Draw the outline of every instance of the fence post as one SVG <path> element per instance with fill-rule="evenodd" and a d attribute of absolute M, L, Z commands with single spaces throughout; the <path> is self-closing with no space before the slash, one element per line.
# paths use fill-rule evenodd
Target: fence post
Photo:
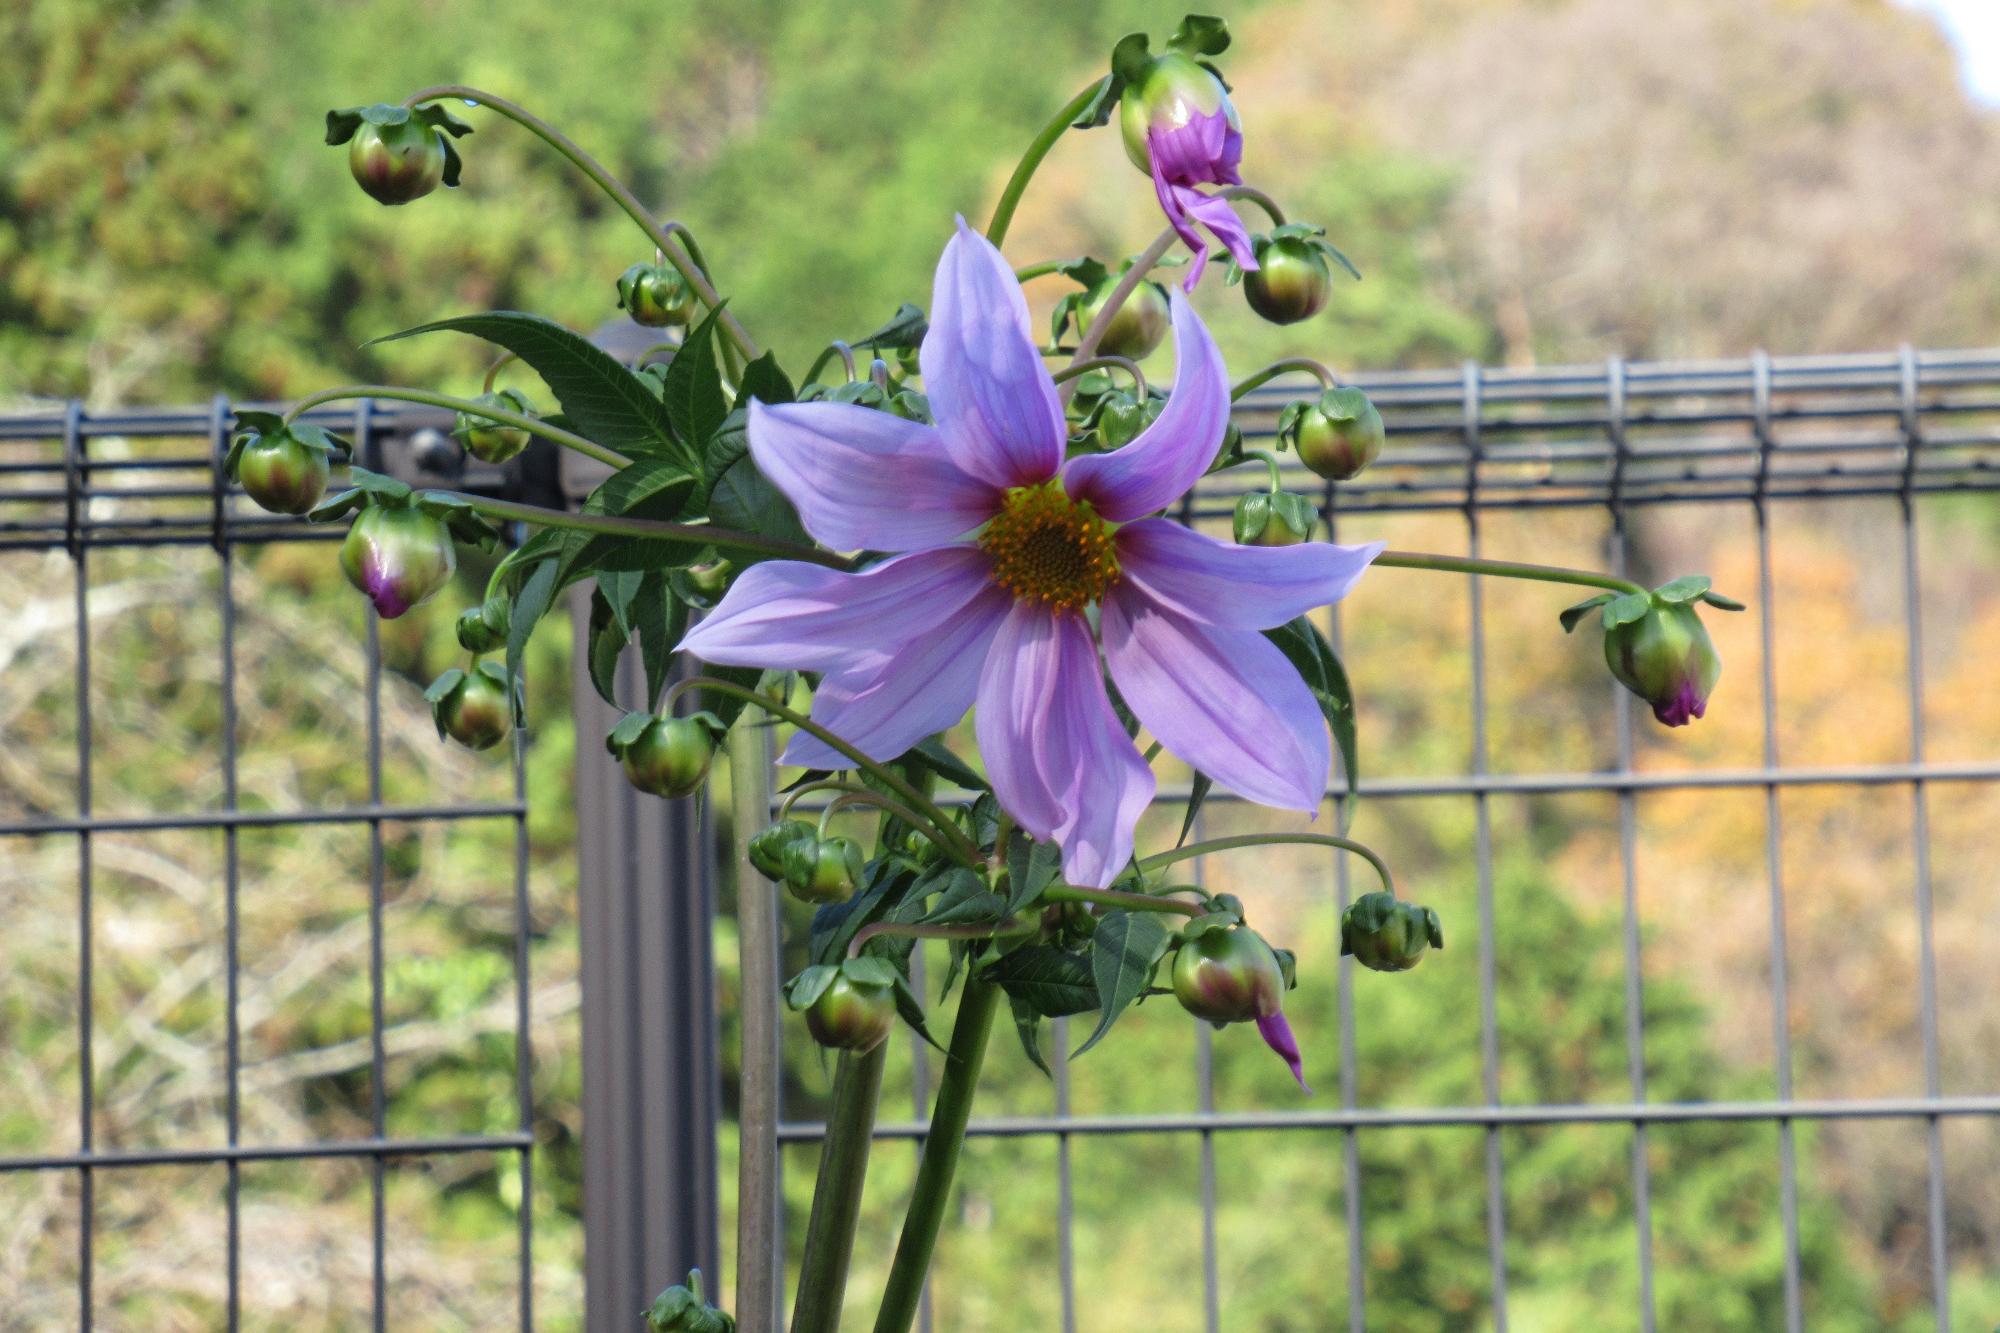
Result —
<path fill-rule="evenodd" d="M 705 802 L 660 800 L 634 791 L 600 743 L 619 715 L 597 695 L 588 675 L 589 587 L 572 591 L 570 609 L 575 638 L 573 697 L 577 744 L 573 789 L 578 823 L 586 1329 L 590 1333 L 629 1333 L 654 1295 L 700 1266 L 712 1291 L 719 1289 L 716 1140 L 720 1101 L 711 936 L 715 891 L 712 826 Z M 622 670 L 636 676 L 629 655 Z"/>

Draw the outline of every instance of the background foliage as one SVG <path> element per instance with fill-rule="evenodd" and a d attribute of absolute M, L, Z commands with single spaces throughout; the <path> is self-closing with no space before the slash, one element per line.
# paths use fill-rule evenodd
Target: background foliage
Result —
<path fill-rule="evenodd" d="M 627 225 L 524 134 L 476 112 L 464 190 L 391 211 L 365 200 L 319 137 L 321 110 L 458 79 L 524 98 L 697 232 L 746 321 L 791 361 L 922 297 L 952 210 L 982 216 L 1022 139 L 1130 27 L 1168 27 L 1180 4 L 811 5 L 423 0 L 280 8 L 233 0 L 25 0 L 0 12 L 0 402 L 76 394 L 97 405 L 297 394 L 336 380 L 387 378 L 465 393 L 479 364 L 468 340 L 428 339 L 362 352 L 363 339 L 426 319 L 496 306 L 538 310 L 587 330 L 610 318 L 614 276 L 642 254 Z M 1937 32 L 1878 0 L 1410 0 L 1230 6 L 1249 176 L 1328 229 L 1366 272 L 1319 322 L 1284 331 L 1255 324 L 1219 285 L 1201 298 L 1236 366 L 1288 351 L 1372 366 L 1993 342 L 1996 117 L 1965 102 Z M 1650 794 L 1639 801 L 1648 1083 L 1654 1097 L 1749 1097 L 1773 1091 L 1760 792 Z M 220 1128 L 219 841 L 204 834 L 100 838 L 100 1141 L 122 1146 L 215 1140 Z M 1872 1096 L 1919 1089 L 1907 804 L 1863 791 L 1802 789 L 1784 794 L 1799 1093 Z M 1623 1101 L 1626 1087 L 1615 812 L 1608 796 L 1496 801 L 1504 1096 Z M 365 837 L 339 828 L 246 836 L 247 1137 L 351 1134 L 366 1119 Z M 444 1134 L 511 1116 L 507 834 L 468 824 L 391 829 L 391 1123 Z M 195 809 L 219 800 L 212 559 L 127 552 L 92 562 L 100 809 Z M 1780 747 L 1790 763 L 1888 762 L 1906 757 L 1897 569 L 1870 552 L 1889 510 L 1861 502 L 1778 522 Z M 360 799 L 358 609 L 321 546 L 265 551 L 240 580 L 246 797 L 276 807 Z M 1471 813 L 1461 802 L 1375 802 L 1359 826 L 1445 916 L 1454 947 L 1410 975 L 1356 980 L 1363 1103 L 1430 1105 L 1479 1096 Z M 538 1279 L 546 1327 L 573 1327 L 577 1301 L 575 977 L 565 638 L 552 627 L 535 647 L 535 985 L 543 1167 Z M 1760 1333 L 1776 1324 L 1782 1258 L 1769 1128 L 1660 1129 L 1652 1137 L 1661 1326 Z M 1557 1330 L 1633 1322 L 1629 1129 L 1508 1131 L 1511 1300 L 1516 1327 Z M 1919 1129 L 1840 1124 L 1801 1139 L 1811 1328 L 1928 1328 Z M 1225 1328 L 1318 1330 L 1345 1311 L 1338 1135 L 1219 1137 Z M 1362 1136 L 1370 1306 L 1385 1329 L 1476 1329 L 1486 1292 L 1480 1135 L 1406 1129 Z M 0 1152 L 74 1142 L 73 845 L 40 839 L 0 852 Z M 1075 1140 L 1085 1326 L 1198 1328 L 1182 1276 L 1200 1263 L 1197 1143 L 1167 1138 Z M 1451 774 L 1468 754 L 1463 589 L 1419 574 L 1382 575 L 1347 604 L 1345 640 L 1373 773 Z M 501 1162 L 400 1170 L 391 1185 L 395 1317 L 414 1327 L 476 1326 L 511 1309 L 512 1175 Z M 246 1170 L 252 1326 L 344 1329 L 365 1316 L 367 1178 L 344 1166 Z M 937 1281 L 941 1327 L 1044 1326 L 1053 1316 L 1051 1144 L 975 1143 Z M 69 810 L 75 755 L 65 558 L 0 554 L 0 811 Z M 104 1186 L 100 1297 L 110 1322 L 211 1328 L 220 1294 L 220 1173 L 161 1169 Z M 1555 637 L 1546 593 L 1490 590 L 1493 754 L 1515 772 L 1607 763 L 1606 690 L 1590 654 Z M 1925 605 L 1936 757 L 1993 755 L 2000 740 L 1989 669 L 2000 640 L 1986 512 L 1927 508 Z M 1984 846 L 1999 811 L 1984 790 L 1933 794 L 1946 1090 L 1994 1088 L 2000 989 L 1979 946 L 1997 928 Z M 1136 247 L 1156 227 L 1148 188 L 1100 133 L 1066 141 L 1044 171 L 1008 247 L 1018 259 Z M 1266 932 L 1308 959 L 1294 1014 L 1315 1076 L 1329 1088 L 1337 1027 L 1327 864 L 1301 855 L 1213 866 Z M 503 794 L 502 765 L 434 744 L 417 692 L 451 657 L 444 604 L 388 627 L 391 800 Z M 71 1321 L 74 1185 L 50 1174 L 0 1177 L 0 1327 L 55 1328 Z M 1072 1071 L 1078 1112 L 1192 1106 L 1196 1031 L 1175 1012 L 1150 1005 Z M 2000 1292 L 2000 1140 L 1975 1122 L 1948 1127 L 1950 1233 L 1963 1327 L 1990 1328 Z M 1707 723 L 1670 739 L 1646 732 L 1643 765 L 1751 766 L 1760 754 L 1754 625 L 1716 627 L 1729 672 Z M 1726 590 L 1755 586 L 1746 516 L 1696 511 L 1653 517 L 1634 535 L 1660 576 L 1709 567 Z M 1528 514 L 1490 525 L 1488 554 L 1595 563 L 1602 525 Z M 1230 1031 L 1212 1049 L 1224 1106 L 1296 1105 L 1276 1062 Z M 878 1288 L 911 1158 L 893 1147 L 878 1156 L 855 1298 Z M 1047 1110 L 1049 1085 L 1003 1050 L 984 1106 Z M 1343 533 L 1451 548 L 1458 524 L 1405 518 Z M 798 1040 L 787 1112 L 812 1116 L 826 1074 Z M 1257 813 L 1212 805 L 1209 833 L 1259 826 Z M 789 1174 L 800 1226 L 813 1157 L 795 1149 Z"/>

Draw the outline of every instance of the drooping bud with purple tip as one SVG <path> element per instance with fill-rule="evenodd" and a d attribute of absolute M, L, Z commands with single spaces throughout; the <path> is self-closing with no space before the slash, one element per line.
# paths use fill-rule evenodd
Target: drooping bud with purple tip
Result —
<path fill-rule="evenodd" d="M 340 564 L 350 582 L 367 596 L 384 619 L 394 619 L 430 598 L 450 580 L 457 566 L 452 535 L 444 522 L 414 507 L 368 506 L 357 515 L 341 548 Z"/>
<path fill-rule="evenodd" d="M 385 205 L 403 205 L 430 193 L 440 185 L 457 187 L 461 161 L 450 139 L 471 132 L 470 127 L 436 104 L 413 107 L 379 104 L 327 112 L 325 141 L 330 145 L 350 144 L 350 172 L 366 193 Z"/>
<path fill-rule="evenodd" d="M 1567 632 L 1601 607 L 1605 659 L 1616 680 L 1651 706 L 1658 721 L 1667 726 L 1682 726 L 1704 715 L 1708 700 L 1719 679 L 1721 661 L 1694 605 L 1699 601 L 1722 611 L 1741 611 L 1744 604 L 1712 591 L 1708 577 L 1696 575 L 1678 578 L 1651 591 L 1602 593 L 1564 611 L 1560 619 Z"/>
<path fill-rule="evenodd" d="M 1253 1020 L 1267 1044 L 1287 1062 L 1302 1089 L 1309 1091 L 1304 1079 L 1298 1046 L 1280 1008 L 1286 983 L 1277 955 L 1257 933 L 1243 926 L 1215 925 L 1186 939 L 1177 953 L 1172 968 L 1172 989 L 1181 1006 L 1195 1016 L 1219 1025 Z"/>

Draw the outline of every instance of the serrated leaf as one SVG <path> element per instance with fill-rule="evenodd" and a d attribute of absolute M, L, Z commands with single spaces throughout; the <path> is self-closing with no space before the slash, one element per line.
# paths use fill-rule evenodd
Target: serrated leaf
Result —
<path fill-rule="evenodd" d="M 1694 600 L 1709 590 L 1713 581 L 1706 575 L 1690 575 L 1675 579 L 1654 590 L 1653 596 L 1656 601 L 1671 604 L 1679 604 Z"/>
<path fill-rule="evenodd" d="M 939 887 L 936 901 L 919 919 L 927 924 L 996 921 L 1006 916 L 1006 900 L 991 890 L 980 875 L 965 867 L 954 866 Z"/>
<path fill-rule="evenodd" d="M 774 353 L 767 351 L 746 366 L 738 386 L 735 407 L 744 407 L 753 399 L 766 404 L 779 404 L 792 402 L 795 397 L 795 389 L 790 379 L 779 366 Z"/>
<path fill-rule="evenodd" d="M 1017 830 L 1009 839 L 1006 856 L 1010 886 L 1003 915 L 1011 916 L 1025 908 L 1056 878 L 1061 866 L 1061 851 L 1055 843 L 1033 841 Z"/>
<path fill-rule="evenodd" d="M 509 678 L 516 681 L 523 680 L 522 666 L 526 647 L 536 624 L 549 609 L 556 591 L 558 570 L 555 560 L 543 560 L 526 576 L 511 603 L 506 659 Z M 525 724 L 525 712 L 522 692 L 514 691 L 511 695 L 515 725 Z"/>
<path fill-rule="evenodd" d="M 1616 599 L 1620 594 L 1606 592 L 1595 595 L 1560 612 L 1559 619 L 1565 633 L 1573 632 L 1577 625 L 1592 611 Z"/>
<path fill-rule="evenodd" d="M 723 392 L 714 343 L 716 325 L 723 307 L 718 306 L 688 333 L 666 368 L 662 399 L 668 416 L 678 437 L 697 449 L 715 433 L 731 409 Z"/>
<path fill-rule="evenodd" d="M 1045 1076 L 1054 1077 L 1041 1052 L 1039 1044 L 1039 1033 L 1042 1017 L 1033 1007 L 1017 996 L 1008 994 L 1010 1009 L 1025 1055 Z"/>
<path fill-rule="evenodd" d="M 1358 796 L 1359 770 L 1356 722 L 1351 688 L 1342 664 L 1327 639 L 1307 617 L 1302 616 L 1281 627 L 1263 632 L 1298 670 L 1319 705 L 1341 753 L 1350 796 Z"/>
<path fill-rule="evenodd" d="M 812 539 L 804 529 L 791 502 L 760 472 L 746 453 L 714 479 L 709 501 L 709 514 L 714 523 L 722 527 L 751 532 L 800 545 L 812 545 Z M 745 565 L 773 557 L 756 552 L 731 552 L 731 559 Z"/>
<path fill-rule="evenodd" d="M 937 776 L 966 790 L 985 791 L 991 789 L 985 779 L 949 749 L 940 734 L 921 741 L 902 756 L 903 762 L 919 764 Z"/>
<path fill-rule="evenodd" d="M 1106 1035 L 1122 1013 L 1150 983 L 1155 967 L 1167 950 L 1171 935 L 1157 913 L 1114 911 L 1104 914 L 1091 937 L 1091 957 L 1094 980 L 1100 1003 L 1100 1017 L 1096 1029 L 1072 1054 L 1080 1057 Z"/>
<path fill-rule="evenodd" d="M 665 405 L 631 370 L 581 336 L 549 320 L 521 312 L 499 311 L 435 321 L 372 340 L 368 347 L 436 331 L 457 331 L 479 337 L 515 353 L 544 379 L 575 430 L 593 440 L 629 456 L 677 458 L 692 468 L 697 459 L 693 449 L 677 440 Z"/>
<path fill-rule="evenodd" d="M 654 571 L 643 575 L 632 605 L 633 636 L 639 643 L 646 682 L 646 705 L 650 708 L 656 705 L 665 686 L 673 652 L 686 632 L 689 609 L 673 593 L 670 582 L 663 572 Z"/>
<path fill-rule="evenodd" d="M 889 858 L 877 858 L 865 867 L 862 885 L 854 896 L 844 902 L 825 905 L 816 910 L 812 921 L 809 950 L 813 962 L 836 962 L 841 958 L 854 934 L 863 926 L 876 919 L 897 902 L 916 878 Z"/>
<path fill-rule="evenodd" d="M 932 1035 L 927 1026 L 927 1017 L 921 1001 L 902 974 L 897 973 L 892 984 L 892 992 L 899 1015 L 907 1025 L 927 1043 L 942 1053 L 945 1049 Z"/>
<path fill-rule="evenodd" d="M 1083 956 L 1050 945 L 1031 944 L 1000 955 L 987 964 L 982 975 L 1032 1007 L 1037 1013 L 1049 1017 L 1060 1017 L 1097 1008 L 1098 998 L 1092 967 Z"/>
<path fill-rule="evenodd" d="M 793 978 L 785 987 L 785 995 L 788 1006 L 795 1011 L 802 1011 L 812 1006 L 831 985 L 841 970 L 834 965 L 821 963 L 810 965 Z"/>
<path fill-rule="evenodd" d="M 588 669 L 593 685 L 606 702 L 617 707 L 616 689 L 617 665 L 629 638 L 628 630 L 620 624 L 615 613 L 604 597 L 601 579 L 599 588 L 593 592 L 588 647 Z"/>
<path fill-rule="evenodd" d="M 1651 595 L 1644 592 L 1635 592 L 1616 597 L 1605 605 L 1602 615 L 1603 626 L 1607 631 L 1625 623 L 1637 621 L 1648 613 L 1652 607 Z"/>

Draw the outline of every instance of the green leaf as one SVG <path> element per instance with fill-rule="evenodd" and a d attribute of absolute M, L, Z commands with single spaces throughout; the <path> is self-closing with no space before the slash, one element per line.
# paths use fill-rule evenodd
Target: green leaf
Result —
<path fill-rule="evenodd" d="M 1709 591 L 1713 581 L 1705 575 L 1690 575 L 1675 579 L 1654 590 L 1653 596 L 1656 601 L 1669 604 L 1679 604 L 1694 600 Z"/>
<path fill-rule="evenodd" d="M 719 306 L 691 330 L 667 366 L 662 397 L 667 415 L 680 439 L 698 448 L 716 432 L 729 412 L 729 404 L 723 392 L 714 343 L 715 328 L 723 307 Z"/>
<path fill-rule="evenodd" d="M 1175 847 L 1184 845 L 1193 827 L 1198 814 L 1213 787 L 1213 780 L 1197 770 L 1193 776 L 1190 793 L 1182 826 Z"/>
<path fill-rule="evenodd" d="M 522 665 L 526 647 L 535 625 L 550 607 L 556 590 L 558 567 L 555 560 L 543 560 L 524 579 L 510 606 L 510 619 L 506 658 L 509 678 L 518 682 L 523 679 Z M 525 724 L 524 700 L 519 690 L 511 693 L 515 725 Z"/>
<path fill-rule="evenodd" d="M 1168 39 L 1168 47 L 1192 55 L 1218 55 L 1229 48 L 1231 40 L 1226 21 L 1216 16 L 1189 14 L 1183 17 L 1173 36 Z"/>
<path fill-rule="evenodd" d="M 815 912 L 811 926 L 810 955 L 813 962 L 838 962 L 854 934 L 863 926 L 878 918 L 898 901 L 916 878 L 890 858 L 882 857 L 869 863 L 864 872 L 863 882 L 856 894 L 845 902 L 823 906 Z"/>
<path fill-rule="evenodd" d="M 1712 591 L 1702 593 L 1700 600 L 1712 607 L 1719 610 L 1731 612 L 1740 612 L 1746 609 L 1745 603 Z"/>
<path fill-rule="evenodd" d="M 444 671 L 425 691 L 423 697 L 429 703 L 436 704 L 449 695 L 466 676 L 466 671 L 455 667 Z"/>
<path fill-rule="evenodd" d="M 1562 627 L 1566 633 L 1573 632 L 1577 625 L 1593 610 L 1617 599 L 1619 594 L 1605 591 L 1572 606 L 1561 612 L 1559 617 Z"/>
<path fill-rule="evenodd" d="M 1341 753 L 1350 795 L 1358 795 L 1358 741 L 1352 691 L 1344 669 L 1327 638 L 1303 615 L 1281 627 L 1263 632 L 1297 669 L 1308 686 L 1327 721 Z"/>
<path fill-rule="evenodd" d="M 1060 848 L 1054 842 L 1035 842 L 1017 830 L 1009 839 L 1006 856 L 1010 886 L 1004 913 L 1010 916 L 1028 906 L 1057 877 L 1061 862 Z"/>
<path fill-rule="evenodd" d="M 774 353 L 767 351 L 746 366 L 740 381 L 734 406 L 745 407 L 753 399 L 766 404 L 791 403 L 795 397 L 795 389 L 790 379 L 779 366 Z"/>
<path fill-rule="evenodd" d="M 1006 915 L 1006 900 L 991 890 L 981 876 L 968 868 L 954 866 L 943 882 L 935 903 L 918 919 L 928 924 L 943 924 L 980 921 L 997 921 Z"/>
<path fill-rule="evenodd" d="M 892 992 L 899 1015 L 907 1025 L 932 1047 L 942 1052 L 946 1049 L 936 1041 L 927 1026 L 927 1016 L 920 999 L 901 973 L 896 972 L 892 985 Z"/>
<path fill-rule="evenodd" d="M 1120 39 L 1114 47 L 1111 57 L 1111 71 L 1120 84 L 1132 84 L 1143 80 L 1152 63 L 1149 39 L 1145 33 L 1131 33 Z"/>
<path fill-rule="evenodd" d="M 943 779 L 970 791 L 987 791 L 991 788 L 984 778 L 951 751 L 940 735 L 927 738 L 901 756 L 902 762 L 917 764 Z"/>
<path fill-rule="evenodd" d="M 747 453 L 714 478 L 709 501 L 709 516 L 719 526 L 752 532 L 801 545 L 812 545 L 812 540 L 803 527 L 791 502 L 761 473 Z M 756 552 L 731 551 L 731 559 L 742 565 L 773 557 Z"/>
<path fill-rule="evenodd" d="M 1095 984 L 1100 1003 L 1100 1018 L 1096 1028 L 1087 1040 L 1072 1053 L 1080 1057 L 1106 1035 L 1122 1013 L 1147 987 L 1170 942 L 1170 933 L 1157 913 L 1112 911 L 1101 918 L 1091 938 L 1091 957 Z"/>
<path fill-rule="evenodd" d="M 591 439 L 633 457 L 677 457 L 691 468 L 697 460 L 692 448 L 677 441 L 665 404 L 623 364 L 569 329 L 533 314 L 500 311 L 436 321 L 372 340 L 370 347 L 439 330 L 466 332 L 513 352 L 542 376 L 576 430 Z"/>
<path fill-rule="evenodd" d="M 617 665 L 629 638 L 629 627 L 622 623 L 604 592 L 604 579 L 611 576 L 600 576 L 598 588 L 593 592 L 588 647 L 588 670 L 593 684 L 602 698 L 617 707 L 616 690 Z"/>
<path fill-rule="evenodd" d="M 900 975 L 894 964 L 883 958 L 864 954 L 847 959 L 839 969 L 850 981 L 864 985 L 887 987 L 893 985 Z"/>
<path fill-rule="evenodd" d="M 1052 1073 L 1040 1050 L 1039 1033 L 1042 1017 L 1036 1009 L 1019 997 L 1009 993 L 1009 1005 L 1025 1055 L 1043 1074 L 1052 1078 Z"/>
<path fill-rule="evenodd" d="M 639 643 L 646 681 L 646 706 L 655 707 L 665 686 L 673 652 L 687 629 L 688 609 L 673 593 L 670 581 L 662 571 L 654 571 L 643 575 L 632 605 L 634 635 Z"/>
<path fill-rule="evenodd" d="M 1357 281 L 1362 280 L 1362 273 L 1350 258 L 1339 249 L 1323 239 L 1318 239 L 1313 242 L 1314 247 L 1330 259 Z"/>
<path fill-rule="evenodd" d="M 1651 595 L 1644 592 L 1635 592 L 1616 597 L 1605 605 L 1602 615 L 1603 628 L 1610 630 L 1621 624 L 1639 620 L 1651 610 L 1653 605 Z"/>
<path fill-rule="evenodd" d="M 1059 1017 L 1095 1009 L 1099 1003 L 1092 965 L 1082 956 L 1050 945 L 1031 944 L 996 957 L 983 969 L 986 979 L 1002 986 L 1010 995 L 1018 998 L 1044 1017 Z"/>
<path fill-rule="evenodd" d="M 867 336 L 852 343 L 853 348 L 859 350 L 897 350 L 918 348 L 929 329 L 924 310 L 912 303 L 903 302 L 887 323 Z"/>
<path fill-rule="evenodd" d="M 821 963 L 808 966 L 788 982 L 785 988 L 785 995 L 788 1006 L 795 1011 L 802 1011 L 811 1007 L 832 984 L 840 970 L 837 966 Z"/>
<path fill-rule="evenodd" d="M 1231 911 L 1211 911 L 1191 919 L 1182 926 L 1179 932 L 1183 940 L 1191 940 L 1216 929 L 1228 928 L 1241 924 L 1241 915 Z"/>
<path fill-rule="evenodd" d="M 1124 85 L 1123 80 L 1114 73 L 1108 76 L 1099 84 L 1093 97 L 1070 124 L 1075 129 L 1090 129 L 1104 126 L 1117 108 Z"/>
<path fill-rule="evenodd" d="M 612 756 L 619 757 L 657 719 L 653 712 L 632 711 L 625 714 L 606 736 L 606 749 Z"/>

